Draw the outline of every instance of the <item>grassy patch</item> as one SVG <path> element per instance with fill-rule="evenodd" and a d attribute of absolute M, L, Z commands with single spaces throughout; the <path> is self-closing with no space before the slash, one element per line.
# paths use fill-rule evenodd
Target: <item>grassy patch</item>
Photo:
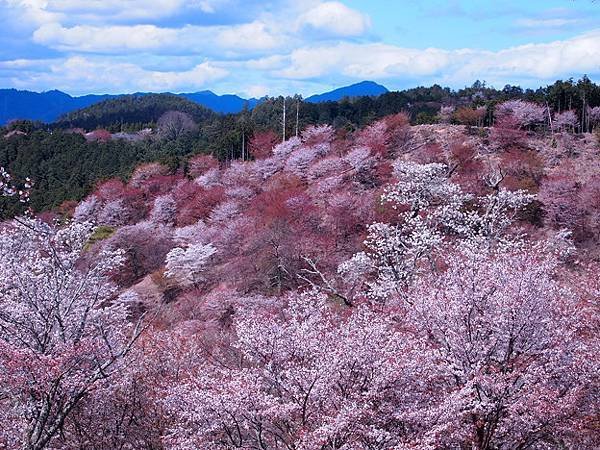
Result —
<path fill-rule="evenodd" d="M 115 233 L 116 229 L 110 226 L 98 226 L 94 231 L 90 237 L 85 247 L 86 251 L 88 249 L 96 243 L 110 237 Z"/>

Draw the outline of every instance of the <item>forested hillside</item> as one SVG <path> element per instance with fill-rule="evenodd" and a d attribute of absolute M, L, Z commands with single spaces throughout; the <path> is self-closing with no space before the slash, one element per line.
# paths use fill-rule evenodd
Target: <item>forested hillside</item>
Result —
<path fill-rule="evenodd" d="M 599 291 L 600 140 L 590 132 L 582 133 L 577 114 L 554 111 L 548 118 L 546 106 L 517 100 L 496 105 L 493 128 L 452 124 L 412 125 L 407 114 L 390 115 L 353 130 L 325 125 L 309 126 L 284 140 L 255 132 L 248 157 L 225 161 L 200 151 L 180 165 L 142 164 L 129 176 L 99 181 L 81 203 L 66 204 L 59 210 L 3 223 L 0 229 L 0 366 L 4 382 L 0 387 L 0 447 L 69 449 L 128 448 L 291 448 L 324 449 L 471 448 L 598 449 Z M 77 157 L 57 156 L 53 163 L 86 171 L 85 150 L 105 156 L 92 163 L 108 177 L 112 169 L 99 163 L 113 149 L 121 167 L 133 167 L 136 149 L 166 148 L 184 141 L 148 144 L 86 143 L 80 135 L 34 132 L 7 142 L 47 136 L 41 152 L 62 141 L 81 152 Z M 4 195 L 27 202 L 26 187 L 2 171 Z M 458 120 L 449 109 L 440 112 L 441 123 Z"/>
<path fill-rule="evenodd" d="M 197 122 L 210 120 L 218 114 L 198 104 L 184 98 L 170 94 L 146 94 L 144 95 L 128 95 L 100 102 L 86 108 L 63 115 L 56 122 L 56 126 L 60 128 L 83 128 L 87 130 L 92 130 L 98 128 L 104 128 L 114 131 L 123 131 L 123 129 L 140 129 L 154 125 L 165 112 L 172 111 L 179 111 L 187 113 Z"/>
<path fill-rule="evenodd" d="M 172 95 L 158 94 L 143 96 L 129 96 L 100 103 L 73 113 L 51 125 L 22 121 L 13 123 L 4 129 L 0 138 L 0 165 L 7 168 L 20 181 L 29 176 L 36 180 L 31 197 L 31 206 L 37 211 L 55 208 L 65 201 L 82 199 L 97 181 L 109 177 L 127 177 L 138 163 L 155 161 L 166 165 L 172 173 L 187 173 L 189 157 L 198 154 L 209 154 L 223 164 L 236 159 L 249 160 L 265 146 L 273 145 L 283 139 L 283 97 L 267 99 L 250 111 L 245 110 L 238 114 L 217 114 L 187 100 Z M 472 87 L 454 91 L 437 86 L 387 93 L 377 97 L 362 97 L 335 102 L 313 103 L 303 102 L 300 97 L 286 99 L 285 137 L 290 137 L 310 125 L 329 124 L 340 134 L 351 133 L 387 115 L 406 112 L 412 124 L 447 123 L 487 128 L 496 122 L 496 105 L 502 101 L 525 100 L 538 105 L 527 128 L 543 130 L 560 129 L 567 125 L 550 121 L 549 113 L 553 112 L 559 121 L 572 123 L 572 132 L 590 132 L 599 122 L 600 88 L 585 78 L 577 82 L 558 82 L 543 89 L 527 90 L 509 86 L 500 91 L 475 83 Z M 159 124 L 159 119 L 172 111 L 179 111 L 190 117 L 186 124 L 172 119 Z M 6 216 L 23 209 L 20 203 L 3 200 L 2 214 Z M 146 134 L 137 132 L 148 129 Z"/>
<path fill-rule="evenodd" d="M 501 1 L 235 0 L 0 0 L 0 87 L 0 146 L 0 450 L 600 450 L 600 0 Z"/>

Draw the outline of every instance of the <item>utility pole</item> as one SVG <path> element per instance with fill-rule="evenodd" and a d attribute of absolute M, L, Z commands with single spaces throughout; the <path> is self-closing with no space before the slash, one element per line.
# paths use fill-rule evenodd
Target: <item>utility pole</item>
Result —
<path fill-rule="evenodd" d="M 587 111 L 586 102 L 585 89 L 583 92 L 582 98 L 583 96 L 583 102 L 581 118 L 581 125 L 580 123 L 581 132 L 583 133 L 588 130 L 587 119 Z"/>
<path fill-rule="evenodd" d="M 245 161 L 245 132 L 246 131 L 242 130 L 242 161 Z"/>
<path fill-rule="evenodd" d="M 554 135 L 553 125 L 551 112 L 549 106 L 548 102 L 546 101 L 547 110 L 549 123 L 551 134 Z"/>
<path fill-rule="evenodd" d="M 299 110 L 300 100 L 300 96 L 297 97 L 296 108 L 296 119 L 295 132 L 295 136 L 298 137 L 299 131 Z"/>
<path fill-rule="evenodd" d="M 283 97 L 283 109 L 282 128 L 282 142 L 285 142 L 286 138 L 286 99 L 284 95 Z"/>

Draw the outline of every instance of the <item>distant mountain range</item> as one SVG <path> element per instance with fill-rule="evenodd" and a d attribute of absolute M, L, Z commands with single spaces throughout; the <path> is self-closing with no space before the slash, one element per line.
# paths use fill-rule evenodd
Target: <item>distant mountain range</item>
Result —
<path fill-rule="evenodd" d="M 58 117 L 66 113 L 90 106 L 105 100 L 120 97 L 120 94 L 112 95 L 87 95 L 75 97 L 57 90 L 48 91 L 40 93 L 13 89 L 0 89 L 0 125 L 15 119 L 22 119 L 37 120 L 48 123 L 55 121 Z M 199 92 L 175 94 L 220 113 L 235 113 L 240 111 L 246 106 L 251 109 L 262 101 L 255 98 L 245 99 L 236 95 L 218 95 L 209 90 Z M 364 81 L 359 83 L 308 97 L 304 101 L 316 103 L 340 100 L 345 97 L 377 96 L 389 91 L 383 86 L 371 81 Z M 137 93 L 133 95 L 147 95 L 147 93 Z"/>
<path fill-rule="evenodd" d="M 220 113 L 236 113 L 242 110 L 246 105 L 250 110 L 259 103 L 260 99 L 253 98 L 249 99 L 245 99 L 233 94 L 218 95 L 209 90 L 206 90 L 195 93 L 187 93 L 177 94 L 187 99 Z"/>
<path fill-rule="evenodd" d="M 313 95 L 305 99 L 306 102 L 319 103 L 329 101 L 337 101 L 346 97 L 377 96 L 389 92 L 387 88 L 381 85 L 371 81 L 365 81 L 348 86 L 335 89 L 325 93 Z"/>

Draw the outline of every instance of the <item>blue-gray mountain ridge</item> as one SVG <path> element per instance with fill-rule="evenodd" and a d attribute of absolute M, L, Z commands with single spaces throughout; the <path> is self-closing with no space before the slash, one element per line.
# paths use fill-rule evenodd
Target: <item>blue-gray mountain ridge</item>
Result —
<path fill-rule="evenodd" d="M 53 90 L 39 93 L 25 90 L 7 89 L 0 89 L 0 125 L 16 119 L 38 120 L 47 123 L 54 122 L 63 114 L 93 105 L 102 101 L 118 97 L 124 94 L 114 94 L 72 96 L 58 90 Z M 251 109 L 259 103 L 262 99 L 251 98 L 247 99 L 232 94 L 218 95 L 208 89 L 200 92 L 175 94 L 220 113 L 237 113 L 245 107 Z M 312 95 L 304 100 L 308 102 L 318 103 L 328 101 L 337 101 L 346 97 L 377 96 L 389 91 L 383 86 L 371 81 L 365 81 L 351 85 L 339 88 L 320 94 Z M 135 95 L 145 95 L 145 93 L 136 93 Z"/>

